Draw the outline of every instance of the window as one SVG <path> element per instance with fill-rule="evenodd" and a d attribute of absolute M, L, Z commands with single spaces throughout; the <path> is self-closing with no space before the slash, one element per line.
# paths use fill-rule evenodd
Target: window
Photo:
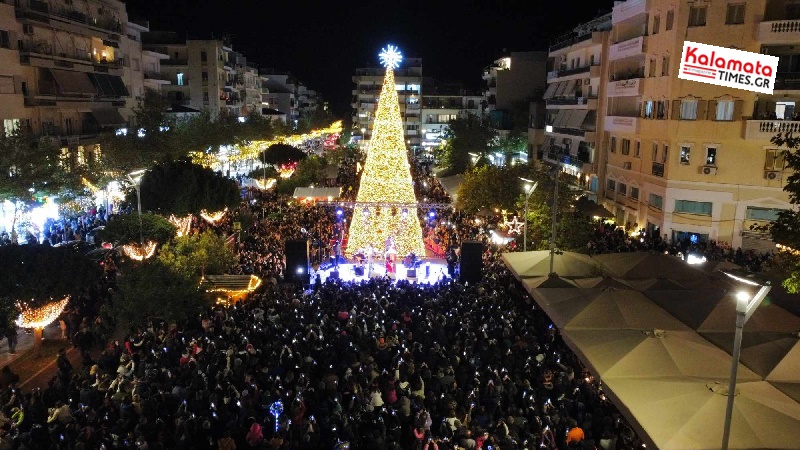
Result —
<path fill-rule="evenodd" d="M 652 161 L 657 161 L 658 151 L 658 143 L 654 142 L 653 141 L 652 148 Z"/>
<path fill-rule="evenodd" d="M 654 118 L 654 106 L 655 102 L 653 101 L 645 101 L 644 108 L 644 112 L 643 117 L 647 119 L 651 119 Z"/>
<path fill-rule="evenodd" d="M 746 210 L 746 219 L 750 220 L 773 221 L 777 220 L 778 214 L 785 210 L 780 209 L 768 208 L 750 207 L 748 206 Z"/>
<path fill-rule="evenodd" d="M 208 56 L 206 51 L 201 51 L 200 56 L 201 58 L 201 62 L 207 62 Z"/>
<path fill-rule="evenodd" d="M 656 118 L 661 120 L 666 119 L 667 103 L 667 101 L 658 101 L 657 103 Z"/>
<path fill-rule="evenodd" d="M 611 137 L 610 140 L 610 152 L 612 153 L 616 153 L 616 137 Z"/>
<path fill-rule="evenodd" d="M 727 7 L 726 20 L 726 24 L 744 24 L 745 7 L 745 3 L 737 3 L 735 4 L 728 4 Z"/>
<path fill-rule="evenodd" d="M 621 153 L 624 155 L 629 155 L 630 151 L 630 140 L 628 139 L 622 139 L 621 144 Z"/>
<path fill-rule="evenodd" d="M 205 102 L 209 102 L 209 94 L 207 91 L 203 93 L 203 101 Z"/>
<path fill-rule="evenodd" d="M 661 75 L 663 76 L 667 76 L 669 75 L 669 71 L 670 59 L 668 55 L 662 57 L 662 66 Z"/>
<path fill-rule="evenodd" d="M 734 101 L 728 100 L 724 101 L 718 101 L 716 109 L 716 121 L 732 121 L 734 114 Z"/>
<path fill-rule="evenodd" d="M 712 213 L 712 202 L 703 202 L 684 200 L 675 200 L 675 212 L 680 213 L 694 214 L 701 215 L 705 215 L 710 216 Z"/>
<path fill-rule="evenodd" d="M 667 12 L 665 27 L 665 31 L 669 31 L 673 28 L 674 16 L 674 10 L 671 10 Z"/>
<path fill-rule="evenodd" d="M 623 183 L 619 183 L 618 186 L 618 192 L 623 195 L 627 195 L 627 185 Z"/>
<path fill-rule="evenodd" d="M 771 170 L 780 171 L 785 169 L 785 158 L 783 150 L 775 149 L 767 149 L 766 151 L 765 170 Z"/>
<path fill-rule="evenodd" d="M 655 77 L 656 75 L 656 59 L 654 58 L 650 58 L 649 63 L 649 69 L 648 74 L 649 72 L 649 77 Z"/>
<path fill-rule="evenodd" d="M 607 192 L 614 192 L 616 189 L 616 184 L 615 180 L 607 180 Z"/>
<path fill-rule="evenodd" d="M 706 157 L 705 164 L 715 166 L 717 163 L 717 148 L 715 147 L 707 147 L 706 150 Z"/>
<path fill-rule="evenodd" d="M 182 72 L 178 72 L 180 73 L 177 73 L 177 85 L 182 86 L 184 85 L 184 75 Z"/>
<path fill-rule="evenodd" d="M 697 120 L 697 108 L 698 104 L 697 100 L 682 100 L 680 106 L 680 120 Z"/>
<path fill-rule="evenodd" d="M 135 71 L 139 71 L 140 69 L 140 61 L 138 58 L 134 58 L 132 59 L 133 65 L 133 70 Z"/>
<path fill-rule="evenodd" d="M 201 78 L 205 85 L 206 84 L 207 84 L 209 79 L 208 72 L 204 71 L 201 74 Z"/>
<path fill-rule="evenodd" d="M 655 17 L 654 15 L 653 21 L 652 34 L 658 34 L 660 26 L 660 16 L 656 15 Z"/>
<path fill-rule="evenodd" d="M 661 162 L 664 163 L 666 163 L 668 156 L 668 152 L 669 146 L 666 144 L 664 144 L 663 147 L 662 158 Z"/>
<path fill-rule="evenodd" d="M 4 30 L 0 30 L 0 47 L 8 49 L 10 48 L 10 37 L 9 32 Z"/>
<path fill-rule="evenodd" d="M 689 14 L 689 21 L 688 26 L 691 27 L 706 26 L 706 18 L 707 6 L 691 6 Z"/>
<path fill-rule="evenodd" d="M 680 157 L 680 164 L 682 164 L 686 165 L 690 164 L 690 152 L 691 148 L 687 146 L 681 146 Z"/>
<path fill-rule="evenodd" d="M 639 198 L 639 189 L 636 187 L 631 187 L 630 190 L 630 194 L 629 196 L 633 199 L 638 200 Z"/>
<path fill-rule="evenodd" d="M 639 141 L 635 141 L 634 148 L 634 157 L 639 158 L 641 157 L 640 153 L 641 149 L 641 142 Z"/>
<path fill-rule="evenodd" d="M 660 196 L 652 193 L 650 193 L 649 196 L 649 204 L 653 207 L 659 209 L 659 210 L 663 208 L 663 197 Z"/>

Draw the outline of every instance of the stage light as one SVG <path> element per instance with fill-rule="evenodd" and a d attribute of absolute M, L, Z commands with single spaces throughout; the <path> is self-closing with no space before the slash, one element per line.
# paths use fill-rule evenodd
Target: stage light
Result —
<path fill-rule="evenodd" d="M 430 220 L 431 219 L 435 218 L 436 214 L 435 211 L 431 210 L 428 215 L 429 215 Z"/>
<path fill-rule="evenodd" d="M 363 210 L 363 214 L 364 216 L 368 216 L 369 214 L 369 209 L 365 207 Z"/>
<path fill-rule="evenodd" d="M 407 208 L 403 208 L 402 213 L 403 220 L 407 218 L 409 213 Z"/>
<path fill-rule="evenodd" d="M 304 269 L 302 267 L 298 267 L 296 270 L 297 274 L 302 274 L 304 273 Z"/>
<path fill-rule="evenodd" d="M 343 210 L 341 208 L 337 208 L 336 213 L 337 216 L 342 216 L 343 214 Z"/>

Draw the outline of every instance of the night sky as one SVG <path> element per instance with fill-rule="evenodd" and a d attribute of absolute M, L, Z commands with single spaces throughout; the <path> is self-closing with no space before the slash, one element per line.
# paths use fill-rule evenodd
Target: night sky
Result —
<path fill-rule="evenodd" d="M 350 115 L 351 78 L 356 68 L 377 65 L 379 49 L 389 43 L 399 46 L 405 57 L 423 57 L 423 74 L 444 81 L 462 82 L 470 89 L 480 89 L 482 68 L 503 54 L 503 50 L 513 51 L 546 50 L 551 40 L 580 23 L 594 17 L 600 8 L 609 11 L 614 1 L 600 0 L 591 8 L 581 7 L 588 2 L 576 0 L 549 2 L 534 0 L 449 0 L 386 1 L 352 0 L 325 1 L 293 0 L 127 0 L 129 18 L 150 20 L 151 30 L 171 30 L 199 38 L 233 36 L 233 49 L 241 52 L 258 67 L 288 70 L 312 89 L 318 90 L 331 105 L 336 114 L 345 117 Z"/>

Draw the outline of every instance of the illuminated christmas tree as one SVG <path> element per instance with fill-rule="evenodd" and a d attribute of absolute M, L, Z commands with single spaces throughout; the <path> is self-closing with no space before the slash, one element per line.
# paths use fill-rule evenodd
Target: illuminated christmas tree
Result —
<path fill-rule="evenodd" d="M 346 254 L 351 255 L 357 251 L 370 245 L 380 250 L 384 249 L 388 238 L 393 237 L 399 257 L 412 252 L 424 258 L 425 251 L 410 169 L 393 69 L 397 67 L 402 57 L 395 47 L 390 45 L 380 53 L 381 63 L 387 68 L 373 125 L 372 137 L 369 143 L 366 162 L 362 174 L 354 212 L 350 226 Z"/>

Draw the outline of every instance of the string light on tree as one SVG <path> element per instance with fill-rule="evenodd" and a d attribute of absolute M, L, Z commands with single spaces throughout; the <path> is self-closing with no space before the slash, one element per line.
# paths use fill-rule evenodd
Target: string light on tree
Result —
<path fill-rule="evenodd" d="M 22 328 L 26 328 L 41 329 L 47 326 L 56 320 L 60 315 L 68 304 L 70 297 L 68 296 L 59 301 L 49 303 L 39 308 L 31 308 L 26 303 L 18 302 L 17 306 L 20 311 L 20 315 L 17 321 L 17 325 Z"/>
<path fill-rule="evenodd" d="M 362 219 L 351 222 L 346 253 L 349 257 L 358 249 L 370 247 L 383 248 L 387 239 L 393 236 L 398 254 L 403 255 L 412 252 L 418 255 L 425 255 L 421 228 L 411 174 L 393 69 L 397 66 L 402 58 L 395 46 L 389 46 L 380 53 L 382 63 L 387 67 L 375 116 L 371 138 L 355 204 L 364 204 Z"/>
<path fill-rule="evenodd" d="M 218 221 L 222 219 L 227 211 L 227 207 L 223 211 L 219 211 L 214 213 L 210 213 L 205 210 L 200 211 L 200 216 L 209 223 L 213 225 L 217 223 Z"/>
<path fill-rule="evenodd" d="M 191 227 L 192 215 L 189 215 L 185 217 L 179 218 L 173 215 L 170 215 L 169 220 L 172 224 L 176 226 L 176 236 L 180 237 L 188 235 Z"/>

